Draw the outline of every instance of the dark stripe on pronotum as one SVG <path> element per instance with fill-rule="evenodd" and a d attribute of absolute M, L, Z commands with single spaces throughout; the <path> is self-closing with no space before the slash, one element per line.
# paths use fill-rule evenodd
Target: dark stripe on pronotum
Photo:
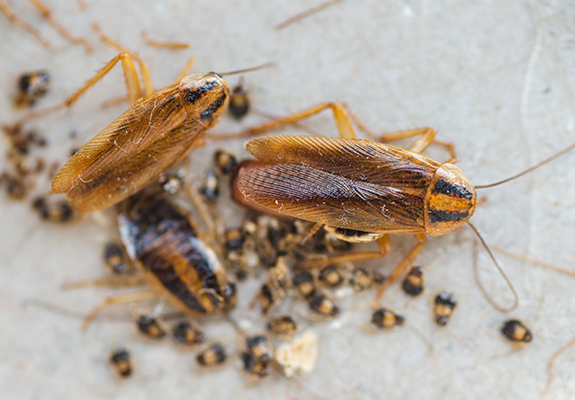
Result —
<path fill-rule="evenodd" d="M 448 195 L 454 197 L 460 198 L 464 198 L 469 200 L 473 199 L 473 194 L 468 191 L 464 186 L 459 185 L 449 182 L 443 180 L 439 180 L 433 188 L 432 193 L 438 193 Z"/>
<path fill-rule="evenodd" d="M 213 82 L 208 82 L 202 86 L 199 87 L 187 93 L 187 101 L 192 104 L 193 104 L 197 101 L 206 93 L 210 91 L 215 87 L 219 85 L 217 81 L 211 81 Z"/>
<path fill-rule="evenodd" d="M 204 111 L 201 113 L 200 117 L 203 119 L 210 119 L 215 112 L 220 109 L 224 102 L 226 98 L 226 93 L 224 92 L 213 104 Z"/>
<path fill-rule="evenodd" d="M 434 223 L 445 222 L 454 222 L 467 219 L 469 216 L 469 212 L 452 212 L 441 210 L 429 210 L 429 216 L 430 220 Z"/>

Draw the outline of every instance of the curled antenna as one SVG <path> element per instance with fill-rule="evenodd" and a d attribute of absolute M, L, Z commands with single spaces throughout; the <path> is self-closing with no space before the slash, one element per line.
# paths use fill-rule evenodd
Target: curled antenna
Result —
<path fill-rule="evenodd" d="M 503 307 L 496 303 L 488 292 L 483 285 L 479 276 L 478 270 L 477 263 L 474 263 L 473 268 L 474 276 L 478 286 L 484 297 L 497 311 L 508 313 L 514 311 L 517 307 L 519 302 L 518 295 L 515 289 L 509 279 L 500 266 L 494 256 L 490 249 L 476 228 L 469 222 L 467 223 L 475 233 L 492 260 L 494 264 L 505 281 L 507 285 L 511 291 L 514 299 L 513 303 L 511 307 Z"/>
<path fill-rule="evenodd" d="M 567 153 L 575 148 L 575 142 L 573 144 L 546 159 L 531 167 L 513 176 L 508 178 L 491 184 L 483 185 L 475 185 L 475 189 L 480 189 L 493 187 L 510 181 L 520 177 L 546 164 Z"/>

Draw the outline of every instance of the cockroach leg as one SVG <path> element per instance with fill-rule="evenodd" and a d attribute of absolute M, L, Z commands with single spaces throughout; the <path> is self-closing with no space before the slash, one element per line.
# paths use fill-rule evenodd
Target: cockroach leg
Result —
<path fill-rule="evenodd" d="M 142 31 L 141 35 L 145 42 L 149 45 L 154 47 L 171 49 L 172 50 L 180 50 L 189 48 L 191 45 L 187 43 L 180 42 L 160 41 L 149 37 L 145 31 Z"/>
<path fill-rule="evenodd" d="M 60 287 L 64 290 L 79 289 L 89 287 L 129 287 L 141 285 L 145 284 L 147 282 L 143 276 L 134 276 L 126 277 L 112 276 L 108 277 L 99 279 L 93 279 L 71 282 L 66 282 Z"/>
<path fill-rule="evenodd" d="M 210 140 L 219 140 L 242 137 L 248 137 L 255 136 L 268 131 L 280 128 L 286 125 L 289 125 L 314 115 L 330 107 L 333 112 L 341 138 L 355 138 L 356 136 L 349 117 L 345 108 L 341 103 L 324 103 L 303 111 L 295 113 L 286 117 L 280 118 L 261 125 L 250 128 L 240 132 L 227 134 L 218 134 L 210 135 Z"/>
<path fill-rule="evenodd" d="M 410 266 L 412 266 L 416 258 L 422 250 L 426 239 L 424 232 L 420 234 L 416 234 L 414 235 L 418 242 L 405 257 L 399 265 L 395 269 L 391 275 L 386 279 L 379 289 L 374 302 L 374 310 L 380 307 L 379 303 L 384 293 L 389 286 L 394 282 L 404 275 Z"/>
<path fill-rule="evenodd" d="M 48 23 L 63 37 L 70 42 L 75 44 L 79 44 L 84 46 L 86 52 L 89 53 L 92 51 L 92 47 L 87 39 L 81 37 L 77 37 L 72 35 L 54 18 L 51 11 L 39 0 L 29 0 Z"/>
<path fill-rule="evenodd" d="M 178 75 L 174 83 L 177 83 L 181 81 L 189 72 L 195 63 L 196 62 L 196 58 L 194 57 L 190 57 Z"/>
<path fill-rule="evenodd" d="M 49 47 L 49 41 L 35 28 L 26 22 L 17 17 L 9 5 L 6 0 L 0 0 L 0 11 L 5 15 L 9 22 L 21 28 L 31 34 L 35 36 L 45 47 Z"/>
<path fill-rule="evenodd" d="M 16 124 L 21 125 L 30 120 L 47 115 L 51 114 L 62 109 L 70 107 L 81 95 L 102 78 L 115 66 L 118 61 L 121 61 L 127 86 L 129 100 L 131 104 L 135 103 L 141 96 L 139 81 L 137 72 L 131 56 L 127 53 L 121 53 L 115 57 L 109 62 L 79 89 L 61 104 L 40 110 L 32 111 L 21 118 Z"/>
<path fill-rule="evenodd" d="M 99 37 L 101 41 L 116 49 L 122 53 L 124 53 L 128 55 L 139 63 L 141 71 L 141 76 L 143 88 L 143 96 L 139 96 L 134 100 L 130 95 L 130 104 L 132 104 L 139 98 L 148 96 L 154 92 L 148 67 L 146 63 L 140 57 L 119 44 L 105 34 L 100 27 L 96 22 L 92 22 L 92 27 Z M 126 75 L 126 81 L 128 78 Z M 139 84 L 138 89 L 139 91 Z"/>
<path fill-rule="evenodd" d="M 446 163 L 452 163 L 456 161 L 456 155 L 454 145 L 450 143 L 435 139 L 436 133 L 434 129 L 427 127 L 382 134 L 377 134 L 363 123 L 359 118 L 349 107 L 345 106 L 346 110 L 353 121 L 360 129 L 375 141 L 386 143 L 391 141 L 418 136 L 423 136 L 410 146 L 409 150 L 420 153 L 426 149 L 432 143 L 446 148 L 450 155 L 450 159 Z"/>
<path fill-rule="evenodd" d="M 113 296 L 107 298 L 101 303 L 93 308 L 86 316 L 82 324 L 82 329 L 84 332 L 88 328 L 92 321 L 96 318 L 100 311 L 108 307 L 113 305 L 130 303 L 153 299 L 153 298 L 157 298 L 157 293 L 151 289 L 142 291 Z"/>

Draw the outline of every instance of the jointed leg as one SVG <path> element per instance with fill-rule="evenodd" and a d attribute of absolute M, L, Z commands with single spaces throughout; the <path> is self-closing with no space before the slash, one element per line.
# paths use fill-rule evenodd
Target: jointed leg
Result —
<path fill-rule="evenodd" d="M 378 135 L 366 126 L 355 113 L 346 107 L 348 113 L 353 121 L 358 127 L 375 141 L 387 143 L 388 142 L 416 136 L 422 136 L 410 146 L 409 150 L 419 153 L 423 151 L 432 143 L 445 147 L 450 155 L 450 159 L 446 162 L 455 162 L 456 158 L 454 147 L 452 144 L 435 139 L 436 131 L 433 129 L 428 127 L 394 132 Z"/>
<path fill-rule="evenodd" d="M 31 111 L 30 113 L 24 115 L 17 123 L 19 125 L 36 118 L 51 114 L 62 109 L 69 107 L 86 91 L 103 77 L 115 66 L 118 61 L 121 61 L 123 69 L 129 97 L 132 104 L 136 102 L 141 96 L 138 75 L 130 55 L 126 53 L 122 53 L 115 57 L 93 77 L 90 79 L 79 89 L 61 104 L 43 109 Z"/>
<path fill-rule="evenodd" d="M 323 268 L 329 265 L 334 265 L 371 259 L 379 258 L 388 253 L 391 249 L 389 238 L 389 235 L 385 234 L 377 240 L 379 251 L 371 251 L 349 252 L 334 256 L 329 256 L 321 255 L 317 257 L 312 257 L 302 262 L 300 266 L 306 269 L 318 269 Z"/>
<path fill-rule="evenodd" d="M 160 48 L 165 48 L 173 50 L 181 50 L 189 48 L 191 44 L 180 42 L 175 42 L 161 41 L 150 38 L 145 31 L 142 31 L 142 37 L 148 45 Z"/>
<path fill-rule="evenodd" d="M 418 244 L 412 248 L 412 249 L 395 269 L 391 275 L 387 278 L 383 285 L 379 289 L 374 302 L 374 309 L 380 308 L 379 302 L 385 291 L 390 285 L 401 277 L 414 262 L 416 258 L 422 250 L 426 237 L 424 233 L 419 234 L 415 234 L 416 239 L 418 240 Z"/>
<path fill-rule="evenodd" d="M 97 34 L 103 42 L 113 47 L 119 51 L 125 53 L 129 55 L 135 60 L 139 63 L 141 71 L 141 75 L 143 87 L 143 98 L 153 93 L 153 89 L 149 72 L 147 65 L 139 56 L 131 52 L 125 48 L 103 33 L 102 29 L 100 27 L 96 22 L 92 22 L 92 27 Z M 134 101 L 130 97 L 130 104 L 133 104 Z"/>
<path fill-rule="evenodd" d="M 108 307 L 114 305 L 119 304 L 123 304 L 142 301 L 152 299 L 158 296 L 154 291 L 150 290 L 143 291 L 114 296 L 106 298 L 103 302 L 92 309 L 86 316 L 83 322 L 82 326 L 82 330 L 86 330 L 94 319 L 95 319 L 99 312 Z"/>
<path fill-rule="evenodd" d="M 339 103 L 324 103 L 303 111 L 251 128 L 249 128 L 241 132 L 229 134 L 210 135 L 210 140 L 218 140 L 234 138 L 255 136 L 267 131 L 274 130 L 312 116 L 328 108 L 332 109 L 341 138 L 355 138 L 356 136 L 349 117 L 343 105 Z"/>
<path fill-rule="evenodd" d="M 51 11 L 39 0 L 29 0 L 36 8 L 42 15 L 47 22 L 55 28 L 58 32 L 62 36 L 67 40 L 72 43 L 80 44 L 84 46 L 86 52 L 89 53 L 92 51 L 92 47 L 87 39 L 81 37 L 77 37 L 70 34 L 52 15 Z"/>
<path fill-rule="evenodd" d="M 62 285 L 62 289 L 65 290 L 77 289 L 89 287 L 128 287 L 141 285 L 146 283 L 145 277 L 141 276 L 133 276 L 125 277 L 113 276 L 104 278 L 84 280 L 80 281 L 71 282 L 67 282 Z"/>
<path fill-rule="evenodd" d="M 178 75 L 174 83 L 177 83 L 181 81 L 189 72 L 192 67 L 195 63 L 196 62 L 196 58 L 195 57 L 191 57 L 186 63 Z"/>
<path fill-rule="evenodd" d="M 0 0 L 0 10 L 7 18 L 11 23 L 18 26 L 36 37 L 45 47 L 49 47 L 49 41 L 45 37 L 41 35 L 39 31 L 32 26 L 26 22 L 17 17 L 9 5 L 5 0 Z"/>

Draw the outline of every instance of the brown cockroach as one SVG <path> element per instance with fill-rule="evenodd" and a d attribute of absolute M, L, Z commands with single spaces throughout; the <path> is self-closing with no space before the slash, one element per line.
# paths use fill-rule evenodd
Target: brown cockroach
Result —
<path fill-rule="evenodd" d="M 115 57 L 91 79 L 61 104 L 41 110 L 31 112 L 18 121 L 18 126 L 32 119 L 46 115 L 70 106 L 87 90 L 103 77 L 120 61 L 125 75 L 131 107 L 92 139 L 71 157 L 54 178 L 51 188 L 54 193 L 63 193 L 67 195 L 74 210 L 85 213 L 107 208 L 136 193 L 149 184 L 185 157 L 211 127 L 215 126 L 226 111 L 229 103 L 229 88 L 222 75 L 213 72 L 185 75 L 194 60 L 189 61 L 176 82 L 157 91 L 153 90 L 147 66 L 138 56 L 129 52 L 105 36 L 95 24 L 95 29 L 103 41 L 124 51 Z M 141 67 L 143 86 L 142 90 L 133 60 L 137 61 Z M 233 72 L 227 74 L 246 72 L 265 67 L 264 66 Z"/>
<path fill-rule="evenodd" d="M 245 198 L 280 214 L 315 222 L 319 226 L 329 226 L 340 239 L 355 242 L 379 241 L 380 252 L 364 252 L 364 258 L 375 258 L 390 251 L 388 234 L 414 234 L 419 242 L 408 254 L 380 289 L 377 297 L 378 301 L 387 287 L 404 273 L 422 249 L 426 236 L 440 236 L 458 229 L 467 223 L 484 243 L 477 231 L 469 222 L 478 204 L 475 189 L 495 186 L 521 176 L 575 148 L 574 144 L 514 177 L 489 185 L 475 186 L 462 170 L 450 162 L 440 163 L 420 154 L 432 141 L 444 146 L 451 152 L 451 159 L 456 159 L 452 145 L 435 140 L 435 131 L 429 127 L 385 135 L 377 139 L 385 141 L 408 137 L 421 136 L 408 150 L 375 141 L 357 139 L 346 108 L 338 103 L 326 103 L 293 115 L 242 132 L 244 136 L 253 135 L 301 120 L 328 108 L 333 110 L 341 138 L 305 136 L 269 136 L 252 139 L 245 148 L 260 161 L 268 164 L 246 172 L 238 179 L 238 186 Z M 517 296 L 508 279 L 504 276 L 514 295 L 514 306 L 506 309 L 494 303 L 480 283 L 480 288 L 490 303 L 499 310 L 513 310 L 517 305 Z M 352 114 L 357 124 L 367 131 L 364 125 Z M 489 248 L 484 245 L 495 264 L 499 268 Z"/>
<path fill-rule="evenodd" d="M 188 213 L 173 203 L 166 194 L 154 186 L 145 190 L 122 203 L 119 212 L 118 220 L 123 243 L 131 260 L 153 289 L 109 297 L 86 316 L 83 327 L 86 328 L 101 310 L 111 305 L 141 301 L 159 297 L 187 315 L 196 316 L 206 316 L 221 312 L 226 313 L 234 307 L 237 299 L 236 287 L 226 273 L 217 255 L 208 242 L 202 239 Z"/>

